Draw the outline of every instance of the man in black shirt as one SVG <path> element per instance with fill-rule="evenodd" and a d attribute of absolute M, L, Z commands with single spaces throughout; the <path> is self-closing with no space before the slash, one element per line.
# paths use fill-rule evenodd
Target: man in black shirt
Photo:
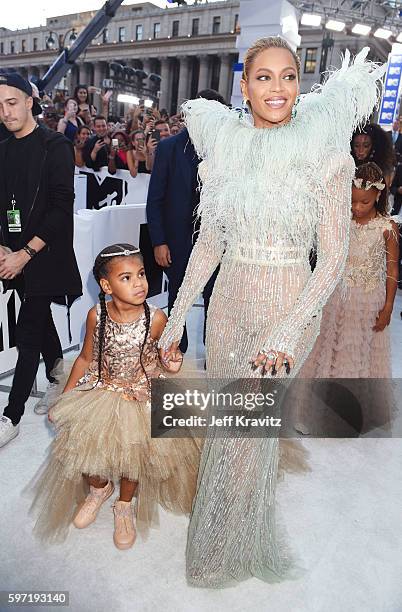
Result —
<path fill-rule="evenodd" d="M 83 157 L 87 167 L 97 171 L 104 166 L 108 166 L 110 139 L 108 135 L 106 117 L 99 115 L 94 118 L 94 125 L 95 135 L 86 142 L 83 152 Z"/>
<path fill-rule="evenodd" d="M 0 76 L 0 119 L 11 135 L 0 143 L 0 245 L 0 277 L 7 288 L 15 288 L 21 300 L 15 335 L 18 357 L 8 404 L 0 421 L 0 446 L 4 446 L 19 433 L 19 423 L 36 376 L 41 353 L 44 358 L 48 380 L 54 382 L 50 374 L 57 359 L 62 357 L 60 342 L 52 318 L 50 306 L 52 301 L 69 306 L 82 293 L 81 282 L 73 248 L 74 156 L 72 144 L 62 135 L 37 125 L 33 115 L 41 113 L 41 107 L 34 98 L 30 83 L 16 73 Z"/>

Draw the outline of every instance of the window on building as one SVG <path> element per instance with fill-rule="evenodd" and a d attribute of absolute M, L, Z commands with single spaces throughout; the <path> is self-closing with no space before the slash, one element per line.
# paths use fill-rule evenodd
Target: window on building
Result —
<path fill-rule="evenodd" d="M 118 37 L 119 42 L 124 42 L 126 38 L 125 27 L 119 27 L 119 39 Z"/>
<path fill-rule="evenodd" d="M 108 43 L 109 35 L 108 28 L 105 28 L 102 33 L 102 43 L 104 44 Z"/>
<path fill-rule="evenodd" d="M 14 41 L 10 41 L 10 53 L 15 53 L 15 43 Z"/>
<path fill-rule="evenodd" d="M 317 59 L 317 48 L 307 48 L 306 51 L 305 61 L 304 68 L 304 73 L 308 74 L 312 74 L 315 73 L 316 69 Z"/>
<path fill-rule="evenodd" d="M 179 20 L 174 20 L 172 24 L 172 37 L 178 37 L 179 35 Z"/>
<path fill-rule="evenodd" d="M 38 38 L 33 38 L 33 51 L 37 51 L 38 49 Z"/>
<path fill-rule="evenodd" d="M 26 52 L 26 40 L 24 39 L 22 39 L 21 44 L 21 52 Z"/>
<path fill-rule="evenodd" d="M 220 32 L 221 18 L 220 16 L 215 16 L 213 19 L 213 25 L 212 32 L 213 34 L 217 34 Z"/>
<path fill-rule="evenodd" d="M 239 15 L 240 14 L 235 14 L 234 27 L 234 31 L 235 33 L 239 33 L 240 32 Z"/>
<path fill-rule="evenodd" d="M 0 44 L 0 54 L 4 54 L 4 44 L 2 41 Z"/>
<path fill-rule="evenodd" d="M 136 35 L 135 37 L 137 41 L 139 41 L 143 39 L 143 26 L 141 25 L 137 25 L 136 28 Z"/>
<path fill-rule="evenodd" d="M 198 35 L 199 33 L 199 18 L 196 18 L 192 20 L 192 35 Z"/>
<path fill-rule="evenodd" d="M 160 23 L 154 23 L 153 26 L 153 38 L 159 38 L 160 34 Z"/>

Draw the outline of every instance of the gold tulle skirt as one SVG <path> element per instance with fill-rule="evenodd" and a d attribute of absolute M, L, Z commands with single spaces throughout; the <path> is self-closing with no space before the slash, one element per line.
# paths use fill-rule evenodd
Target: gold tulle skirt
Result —
<path fill-rule="evenodd" d="M 57 434 L 50 448 L 50 456 L 27 489 L 35 496 L 30 510 L 38 516 L 34 531 L 42 540 L 55 541 L 64 541 L 77 508 L 88 492 L 88 485 L 82 475 L 90 475 L 118 482 L 122 477 L 138 482 L 137 492 L 137 530 L 145 537 L 149 527 L 158 525 L 158 505 L 175 514 L 190 514 L 195 491 L 200 451 L 200 442 L 192 438 L 150 438 L 150 408 L 146 401 L 128 400 L 120 393 L 102 389 L 85 390 L 81 387 L 63 394 L 51 411 Z"/>

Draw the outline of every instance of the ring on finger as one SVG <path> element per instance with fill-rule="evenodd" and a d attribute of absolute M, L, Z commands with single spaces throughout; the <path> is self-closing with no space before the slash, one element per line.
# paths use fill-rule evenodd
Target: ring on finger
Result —
<path fill-rule="evenodd" d="M 266 356 L 267 360 L 272 361 L 276 361 L 276 360 L 278 357 L 278 353 L 274 351 L 268 351 L 262 350 L 261 352 Z"/>

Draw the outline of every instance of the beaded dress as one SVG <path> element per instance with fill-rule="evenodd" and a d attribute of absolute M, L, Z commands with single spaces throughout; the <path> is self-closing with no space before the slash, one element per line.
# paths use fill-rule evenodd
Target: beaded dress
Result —
<path fill-rule="evenodd" d="M 349 250 L 344 273 L 341 280 L 325 306 L 323 312 L 320 333 L 309 356 L 300 371 L 300 377 L 307 379 L 314 378 L 359 379 L 358 386 L 355 381 L 351 387 L 359 392 L 362 409 L 362 431 L 368 431 L 375 427 L 387 424 L 391 418 L 394 403 L 391 384 L 386 381 L 392 377 L 390 335 L 388 327 L 379 332 L 373 330 L 378 313 L 385 306 L 387 273 L 386 266 L 386 245 L 384 233 L 395 234 L 390 218 L 378 215 L 366 224 L 351 221 Z M 320 426 L 322 421 L 328 420 L 328 414 L 307 410 L 309 402 L 298 402 L 298 421 L 302 422 L 311 431 Z M 384 379 L 372 385 L 367 379 Z"/>
<path fill-rule="evenodd" d="M 206 342 L 207 376 L 212 379 L 259 378 L 261 369 L 253 371 L 249 363 L 262 348 L 287 351 L 295 360 L 294 376 L 311 349 L 319 330 L 321 310 L 340 278 L 346 258 L 350 220 L 351 189 L 354 165 L 350 152 L 350 140 L 355 127 L 370 116 L 378 96 L 377 81 L 385 71 L 366 61 L 367 47 L 350 66 L 347 52 L 341 69 L 333 73 L 324 85 L 302 98 L 297 107 L 296 117 L 287 125 L 270 129 L 257 129 L 235 111 L 216 102 L 200 99 L 187 101 L 182 107 L 190 137 L 202 161 L 199 170 L 202 186 L 199 210 L 201 226 L 184 278 L 159 346 L 167 348 L 181 337 L 186 314 L 217 265 L 220 269 L 209 305 Z M 289 562 L 277 531 L 275 519 L 275 495 L 279 452 L 278 438 L 215 438 L 212 433 L 204 443 L 189 531 L 187 551 L 187 579 L 191 585 L 218 588 L 252 575 L 271 582 L 286 574 Z M 318 245 L 318 263 L 313 275 L 309 265 L 309 254 L 316 238 Z"/>
<path fill-rule="evenodd" d="M 98 356 L 100 308 L 98 305 L 94 339 L 93 360 L 88 370 L 74 389 L 61 395 L 52 410 L 57 435 L 50 448 L 49 458 L 28 488 L 35 495 L 32 508 L 38 516 L 35 531 L 41 538 L 52 541 L 64 540 L 77 507 L 85 498 L 87 490 L 82 473 L 112 480 L 117 484 L 122 476 L 137 481 L 137 530 L 145 536 L 149 527 L 158 524 L 158 503 L 170 512 L 189 514 L 194 494 L 199 460 L 199 448 L 192 438 L 151 438 L 150 423 L 150 390 L 139 357 L 146 330 L 146 313 L 131 323 L 117 323 L 107 315 L 104 336 L 102 371 L 102 380 L 98 383 Z M 156 341 L 149 334 L 141 357 L 148 379 L 161 376 L 161 370 Z M 157 308 L 150 304 L 150 328 Z M 61 381 L 58 386 L 61 392 L 64 386 Z"/>

